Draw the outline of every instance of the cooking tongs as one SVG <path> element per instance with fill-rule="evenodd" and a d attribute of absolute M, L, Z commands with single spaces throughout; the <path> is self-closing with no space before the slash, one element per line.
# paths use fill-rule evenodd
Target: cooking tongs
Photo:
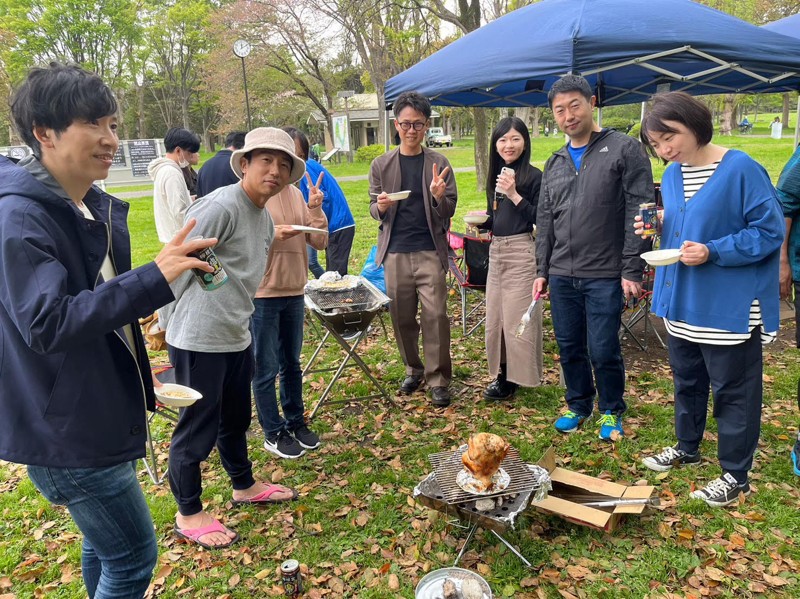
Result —
<path fill-rule="evenodd" d="M 523 315 L 520 322 L 517 327 L 515 334 L 517 338 L 522 336 L 527 326 L 531 319 L 532 315 L 537 303 L 541 296 L 541 293 L 537 292 L 534 296 L 533 300 L 527 310 Z"/>

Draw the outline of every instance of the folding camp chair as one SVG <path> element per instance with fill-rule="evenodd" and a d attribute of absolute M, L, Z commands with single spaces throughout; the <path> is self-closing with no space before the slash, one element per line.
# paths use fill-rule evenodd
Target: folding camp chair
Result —
<path fill-rule="evenodd" d="M 456 233 L 449 232 L 450 250 L 448 255 L 449 271 L 453 285 L 457 287 L 460 294 L 463 336 L 470 336 L 485 320 L 485 314 L 481 315 L 479 311 L 485 308 L 485 292 L 489 261 L 489 249 L 490 241 Z M 469 328 L 468 321 L 474 317 L 478 318 L 477 322 Z M 470 295 L 477 300 L 471 308 L 469 304 Z"/>
<path fill-rule="evenodd" d="M 160 416 L 175 423 L 178 421 L 179 411 L 161 404 L 156 399 L 156 407 L 155 412 L 146 412 L 146 430 L 147 436 L 146 455 L 143 461 L 146 470 L 154 484 L 161 484 L 168 473 L 166 470 L 159 476 L 155 449 L 155 445 L 152 438 L 151 429 L 151 423 L 156 416 Z M 175 382 L 174 377 L 174 372 L 171 366 L 162 366 L 158 367 L 153 367 L 153 371 L 159 381 L 164 383 L 171 382 Z"/>
<path fill-rule="evenodd" d="M 642 284 L 642 291 L 639 297 L 627 302 L 623 308 L 620 332 L 620 340 L 628 337 L 634 341 L 642 351 L 648 351 L 648 332 L 652 332 L 662 347 L 666 349 L 666 345 L 658 330 L 650 318 L 655 318 L 651 311 L 652 289 L 654 274 L 652 267 L 647 267 L 644 272 Z M 642 332 L 638 337 L 633 328 L 641 322 L 642 324 Z"/>

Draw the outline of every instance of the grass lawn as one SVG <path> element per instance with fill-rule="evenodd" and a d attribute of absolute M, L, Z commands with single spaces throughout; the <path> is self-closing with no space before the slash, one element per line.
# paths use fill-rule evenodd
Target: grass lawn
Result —
<path fill-rule="evenodd" d="M 703 465 L 659 475 L 640 466 L 641 455 L 673 443 L 672 383 L 665 354 L 650 337 L 651 352 L 643 352 L 630 342 L 623 344 L 628 375 L 626 437 L 611 445 L 599 442 L 594 422 L 574 435 L 557 435 L 551 424 L 563 405 L 563 390 L 558 386 L 557 347 L 545 312 L 545 385 L 520 391 L 513 403 L 488 404 L 480 396 L 488 381 L 482 331 L 463 339 L 456 295 L 450 301 L 455 402 L 447 411 L 432 411 L 422 394 L 398 399 L 398 409 L 377 401 L 323 406 L 312 426 L 322 434 L 324 446 L 296 461 L 281 461 L 264 451 L 255 420 L 249 445 L 256 475 L 300 489 L 298 502 L 262 508 L 235 508 L 217 453 L 213 453 L 204 470 L 204 501 L 208 509 L 238 531 L 243 539 L 230 549 L 212 552 L 177 543 L 171 536 L 175 506 L 167 485 L 154 486 L 142 471 L 140 478 L 155 520 L 160 552 L 151 595 L 162 597 L 267 597 L 280 595 L 278 565 L 290 556 L 305 565 L 307 597 L 412 598 L 415 583 L 431 569 L 452 565 L 465 535 L 441 516 L 414 503 L 411 489 L 431 470 L 426 455 L 457 447 L 474 431 L 494 431 L 509 440 L 527 461 L 536 462 L 551 445 L 567 468 L 614 481 L 656 485 L 661 507 L 642 517 L 631 517 L 611 535 L 551 517 L 528 512 L 508 538 L 535 566 L 529 570 L 491 534 L 479 531 L 460 564 L 484 575 L 497 597 L 535 598 L 580 597 L 800 597 L 800 480 L 792 474 L 789 454 L 800 418 L 795 406 L 800 353 L 793 345 L 793 320 L 788 321 L 779 341 L 765 349 L 764 404 L 761 439 L 752 476 L 754 492 L 742 505 L 716 510 L 688 497 L 690 490 L 719 475 L 716 459 L 716 427 L 711 418 L 702 447 Z M 22 467 L 0 463 L 0 597 L 82 598 L 79 537 L 65 509 L 49 505 L 35 490 Z M 360 354 L 391 392 L 405 375 L 393 339 L 376 326 Z M 342 183 L 358 224 L 350 270 L 359 270 L 378 233 L 376 223 L 369 216 L 366 180 Z M 159 249 L 152 218 L 152 198 L 131 199 L 130 225 L 135 265 L 152 259 Z M 791 141 L 736 135 L 720 143 L 743 149 L 764 163 L 774 181 L 791 152 Z M 485 206 L 485 196 L 477 190 L 474 171 L 456 174 L 461 197 L 453 226 L 463 230 L 463 214 Z M 370 392 L 358 370 L 351 369 L 338 381 L 333 397 L 341 399 Z M 164 468 L 172 425 L 156 418 L 154 429 L 158 458 Z M 311 409 L 330 378 L 319 373 L 306 380 L 306 406 Z M 534 160 L 540 165 L 562 140 L 544 137 L 534 141 Z M 469 166 L 471 149 L 466 143 L 444 151 L 456 166 Z M 364 163 L 335 169 L 336 175 L 367 173 Z M 323 363 L 338 364 L 340 353 L 328 346 L 322 353 Z M 316 347 L 316 336 L 307 330 L 304 363 Z M 164 361 L 164 353 L 154 353 L 153 361 Z"/>

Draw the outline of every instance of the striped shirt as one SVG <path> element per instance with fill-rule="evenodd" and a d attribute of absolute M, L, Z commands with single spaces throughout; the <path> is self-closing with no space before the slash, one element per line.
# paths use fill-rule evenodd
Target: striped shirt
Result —
<path fill-rule="evenodd" d="M 720 329 L 691 325 L 684 322 L 671 320 L 664 318 L 666 330 L 671 335 L 691 342 L 715 345 L 734 345 L 742 343 L 750 338 L 753 330 L 757 327 L 761 327 L 761 341 L 763 345 L 775 340 L 777 336 L 777 331 L 764 332 L 761 310 L 758 299 L 754 299 L 750 307 L 748 333 L 738 333 Z M 719 163 L 719 161 L 712 164 L 696 167 L 681 165 L 684 189 L 684 198 L 686 202 L 690 201 L 693 197 L 714 173 Z"/>

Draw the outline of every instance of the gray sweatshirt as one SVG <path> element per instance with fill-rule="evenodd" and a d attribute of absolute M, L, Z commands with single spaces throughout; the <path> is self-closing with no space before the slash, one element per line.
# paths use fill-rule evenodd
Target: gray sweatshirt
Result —
<path fill-rule="evenodd" d="M 227 274 L 229 280 L 216 290 L 206 291 L 195 279 L 195 275 L 188 271 L 171 285 L 176 298 L 167 327 L 166 340 L 168 344 L 181 349 L 209 353 L 218 353 L 242 351 L 250 345 L 249 321 L 254 309 L 253 298 L 266 270 L 268 251 L 274 236 L 274 224 L 267 210 L 256 208 L 239 183 L 218 189 L 189 206 L 185 219 L 195 218 L 197 223 L 190 236 L 216 237 L 219 241 L 213 249 Z"/>

